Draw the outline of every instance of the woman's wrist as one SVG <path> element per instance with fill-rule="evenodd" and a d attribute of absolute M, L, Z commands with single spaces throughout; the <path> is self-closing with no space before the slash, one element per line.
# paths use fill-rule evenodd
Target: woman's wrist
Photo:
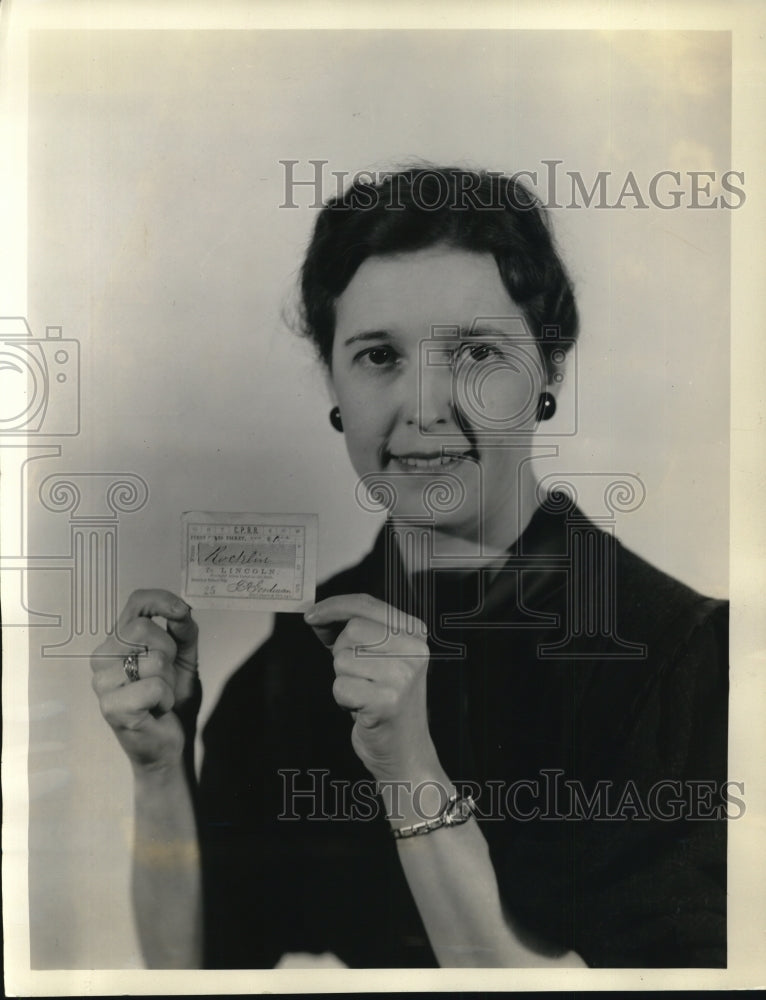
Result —
<path fill-rule="evenodd" d="M 187 784 L 186 771 L 184 763 L 183 753 L 176 758 L 169 760 L 144 764 L 132 762 L 134 782 L 137 794 L 144 792 L 149 794 L 167 792 L 180 783 Z"/>
<path fill-rule="evenodd" d="M 136 844 L 136 860 L 141 861 L 144 856 L 156 857 L 158 852 L 168 852 L 171 856 L 175 850 L 182 848 L 181 853 L 196 852 L 196 828 L 194 819 L 193 796 L 183 763 L 179 761 L 176 765 L 159 768 L 144 769 L 135 773 L 134 795 Z"/>
<path fill-rule="evenodd" d="M 428 767 L 423 767 L 409 771 L 407 777 L 397 778 L 378 779 L 378 791 L 388 820 L 393 830 L 434 818 L 443 811 L 455 789 L 436 758 Z"/>

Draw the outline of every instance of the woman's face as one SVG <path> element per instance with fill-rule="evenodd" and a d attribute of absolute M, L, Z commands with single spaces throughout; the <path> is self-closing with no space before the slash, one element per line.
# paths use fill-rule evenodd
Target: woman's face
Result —
<path fill-rule="evenodd" d="M 360 476 L 387 482 L 397 502 L 390 513 L 404 520 L 431 517 L 441 530 L 476 539 L 481 526 L 506 523 L 519 502 L 518 483 L 520 463 L 529 456 L 539 396 L 546 386 L 540 351 L 502 283 L 493 255 L 439 246 L 424 250 L 366 259 L 337 302 L 330 389 L 341 412 L 346 443 L 353 466 Z"/>

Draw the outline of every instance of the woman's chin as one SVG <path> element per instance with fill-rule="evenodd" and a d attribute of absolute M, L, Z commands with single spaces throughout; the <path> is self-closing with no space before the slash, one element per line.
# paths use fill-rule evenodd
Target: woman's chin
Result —
<path fill-rule="evenodd" d="M 459 497 L 454 490 L 450 490 L 439 484 L 434 484 L 426 493 L 425 497 L 406 498 L 401 496 L 398 501 L 388 512 L 389 521 L 402 526 L 438 531 L 453 535 L 463 535 L 467 538 L 472 537 L 477 533 L 480 520 L 478 509 L 473 498 Z"/>
<path fill-rule="evenodd" d="M 438 527 L 442 525 L 457 527 L 461 522 L 474 523 L 478 509 L 478 499 L 481 494 L 481 480 L 478 466 L 467 462 L 462 462 L 436 470 L 423 470 L 411 469 L 405 472 L 389 467 L 384 471 L 364 477 L 360 484 L 364 483 L 368 495 L 384 505 L 390 519 Z"/>

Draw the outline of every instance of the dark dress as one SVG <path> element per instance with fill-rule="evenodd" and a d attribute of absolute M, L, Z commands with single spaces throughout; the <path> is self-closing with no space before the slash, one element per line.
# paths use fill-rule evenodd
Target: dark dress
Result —
<path fill-rule="evenodd" d="M 727 602 L 707 599 L 643 561 L 572 507 L 538 510 L 493 580 L 479 571 L 423 574 L 405 586 L 390 527 L 383 528 L 369 556 L 319 588 L 317 599 L 340 593 L 369 593 L 417 615 L 429 624 L 428 725 L 441 762 L 451 780 L 472 789 L 508 918 L 525 941 L 552 956 L 573 949 L 591 967 L 726 966 L 726 782 L 728 677 Z M 298 615 L 278 615 L 272 636 L 231 678 L 205 730 L 205 753 L 198 804 L 204 883 L 207 967 L 271 968 L 285 951 L 333 952 L 352 967 L 428 967 L 437 964 L 398 860 L 396 846 L 374 794 L 374 782 L 350 747 L 351 717 L 332 700 L 333 658 Z"/>

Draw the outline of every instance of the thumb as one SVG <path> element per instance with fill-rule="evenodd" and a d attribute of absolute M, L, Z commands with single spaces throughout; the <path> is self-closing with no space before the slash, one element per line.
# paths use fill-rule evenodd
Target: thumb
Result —
<path fill-rule="evenodd" d="M 188 605 L 184 605 L 184 610 L 176 617 L 166 617 L 166 623 L 167 631 L 176 643 L 180 659 L 185 653 L 193 652 L 195 660 L 198 635 L 198 627 L 191 614 L 191 609 Z"/>
<path fill-rule="evenodd" d="M 325 647 L 329 648 L 333 647 L 338 637 L 345 627 L 346 622 L 332 622 L 327 624 L 311 626 L 312 630 L 319 640 Z"/>

